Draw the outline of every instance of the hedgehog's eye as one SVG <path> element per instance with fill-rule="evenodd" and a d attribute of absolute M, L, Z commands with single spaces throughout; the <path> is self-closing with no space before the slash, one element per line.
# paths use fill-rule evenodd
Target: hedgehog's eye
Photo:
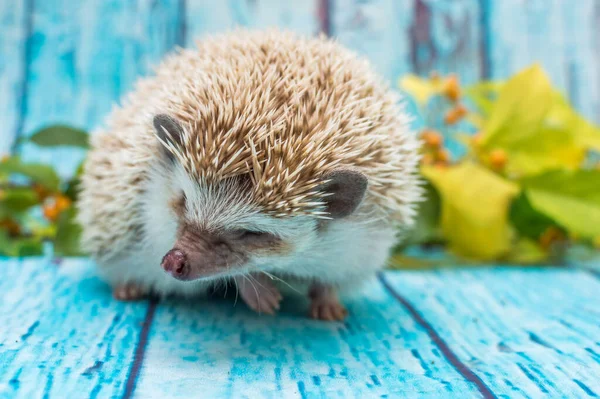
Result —
<path fill-rule="evenodd" d="M 187 199 L 185 194 L 181 192 L 181 195 L 172 200 L 170 204 L 172 209 L 175 211 L 176 215 L 182 216 L 185 213 L 187 205 Z"/>
<path fill-rule="evenodd" d="M 253 230 L 242 229 L 238 230 L 235 230 L 231 235 L 233 242 L 242 246 L 250 250 L 273 247 L 279 243 L 281 239 L 275 235 L 265 232 Z"/>
<path fill-rule="evenodd" d="M 231 236 L 238 240 L 250 240 L 254 241 L 263 239 L 272 236 L 268 233 L 254 230 L 243 229 L 239 229 L 232 232 Z"/>
<path fill-rule="evenodd" d="M 260 232 L 262 231 L 245 230 L 241 230 L 240 229 L 239 234 L 240 239 L 256 238 L 261 237 L 266 235 L 268 233 Z"/>

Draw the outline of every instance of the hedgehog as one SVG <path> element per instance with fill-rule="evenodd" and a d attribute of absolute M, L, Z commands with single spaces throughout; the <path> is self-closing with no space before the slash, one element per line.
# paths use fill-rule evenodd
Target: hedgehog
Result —
<path fill-rule="evenodd" d="M 280 30 L 257 31 L 239 29 L 198 40 L 196 48 L 176 49 L 159 64 L 152 76 L 140 79 L 133 89 L 109 115 L 103 127 L 94 132 L 82 174 L 78 204 L 78 220 L 83 227 L 81 245 L 97 263 L 100 276 L 110 284 L 117 300 L 134 300 L 149 296 L 197 296 L 219 287 L 235 287 L 238 296 L 254 311 L 273 315 L 279 308 L 282 295 L 291 289 L 309 297 L 309 316 L 322 320 L 341 320 L 348 314 L 340 298 L 355 293 L 384 266 L 399 234 L 411 226 L 422 191 L 418 176 L 419 144 L 398 94 L 377 75 L 369 63 L 329 37 L 306 37 Z"/>

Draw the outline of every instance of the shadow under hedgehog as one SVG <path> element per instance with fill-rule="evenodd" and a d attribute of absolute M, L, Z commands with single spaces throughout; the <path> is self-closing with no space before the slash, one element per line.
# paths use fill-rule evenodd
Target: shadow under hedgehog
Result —
<path fill-rule="evenodd" d="M 180 49 L 160 63 L 154 76 L 138 82 L 135 89 L 109 117 L 105 128 L 95 133 L 82 178 L 78 218 L 83 227 L 82 244 L 98 263 L 100 274 L 113 286 L 115 298 L 133 300 L 148 294 L 194 296 L 224 283 L 234 283 L 243 301 L 256 312 L 273 313 L 278 309 L 284 287 L 302 287 L 311 298 L 310 315 L 316 319 L 339 320 L 347 314 L 338 297 L 339 292 L 352 292 L 384 266 L 398 231 L 411 225 L 421 193 L 417 172 L 419 144 L 395 95 L 366 62 L 328 38 L 303 38 L 288 32 L 237 30 L 200 41 L 195 49 Z"/>

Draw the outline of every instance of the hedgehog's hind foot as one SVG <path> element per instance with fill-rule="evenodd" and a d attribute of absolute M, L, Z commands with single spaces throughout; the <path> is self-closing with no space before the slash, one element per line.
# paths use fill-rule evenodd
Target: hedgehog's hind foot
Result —
<path fill-rule="evenodd" d="M 348 313 L 345 307 L 341 304 L 333 287 L 324 284 L 314 283 L 309 290 L 309 296 L 311 300 L 310 309 L 310 315 L 313 319 L 329 321 L 341 321 L 346 317 Z"/>
<path fill-rule="evenodd" d="M 145 298 L 148 294 L 147 290 L 146 290 L 135 283 L 126 283 L 117 285 L 113 289 L 113 297 L 118 300 L 123 301 L 135 301 L 140 300 Z"/>
<path fill-rule="evenodd" d="M 262 274 L 258 275 L 238 276 L 234 278 L 239 295 L 248 306 L 250 308 L 256 312 L 260 313 L 264 313 L 272 315 L 279 309 L 282 296 L 277 288 L 273 284 L 273 283 Z"/>

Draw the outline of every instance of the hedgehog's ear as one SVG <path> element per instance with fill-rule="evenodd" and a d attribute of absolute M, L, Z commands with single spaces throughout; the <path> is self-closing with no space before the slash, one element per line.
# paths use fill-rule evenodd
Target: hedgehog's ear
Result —
<path fill-rule="evenodd" d="M 154 116 L 153 123 L 158 138 L 164 143 L 168 145 L 171 145 L 177 149 L 181 147 L 183 143 L 183 129 L 176 119 L 166 114 L 159 114 Z M 161 145 L 162 152 L 169 160 L 174 160 L 174 154 L 167 148 L 163 145 Z"/>
<path fill-rule="evenodd" d="M 358 207 L 361 203 L 365 195 L 368 184 L 368 179 L 363 173 L 348 169 L 337 169 L 324 176 L 324 183 L 322 189 L 330 195 L 325 197 L 326 205 L 326 210 L 331 218 L 336 219 L 345 217 L 351 215 Z"/>

